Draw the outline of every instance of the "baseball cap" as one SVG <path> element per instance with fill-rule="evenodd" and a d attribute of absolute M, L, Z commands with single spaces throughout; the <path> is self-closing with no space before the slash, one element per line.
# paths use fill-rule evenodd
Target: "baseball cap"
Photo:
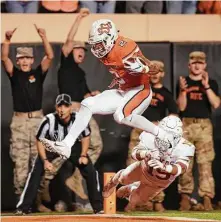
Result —
<path fill-rule="evenodd" d="M 190 64 L 195 63 L 205 63 L 206 61 L 206 54 L 204 52 L 200 51 L 193 51 L 195 52 L 191 52 L 189 55 L 189 62 Z"/>
<path fill-rule="evenodd" d="M 30 57 L 33 58 L 34 57 L 33 54 L 33 48 L 31 47 L 18 47 L 17 50 L 16 58 L 26 57 Z"/>
<path fill-rule="evenodd" d="M 72 104 L 71 99 L 71 97 L 67 94 L 61 94 L 57 96 L 56 101 L 56 105 L 64 105 L 62 104 L 71 105 Z"/>
<path fill-rule="evenodd" d="M 81 41 L 74 41 L 73 45 L 73 49 L 76 48 L 83 48 L 86 52 L 87 50 L 85 43 Z"/>
<path fill-rule="evenodd" d="M 158 66 L 160 70 L 160 72 L 163 72 L 164 70 L 164 63 L 162 61 L 156 60 L 152 60 L 151 62 L 155 63 L 157 66 L 158 64 Z"/>

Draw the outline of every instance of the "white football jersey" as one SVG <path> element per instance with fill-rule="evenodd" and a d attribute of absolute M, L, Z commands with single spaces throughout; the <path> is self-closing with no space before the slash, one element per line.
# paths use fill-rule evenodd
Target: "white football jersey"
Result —
<path fill-rule="evenodd" d="M 173 149 L 171 154 L 169 156 L 166 152 L 160 154 L 161 162 L 167 164 L 174 164 L 180 160 L 187 159 L 185 158 L 194 156 L 195 148 L 193 144 L 183 138 L 181 138 L 180 142 Z M 142 169 L 146 179 L 160 186 L 165 188 L 171 184 L 175 179 L 177 175 L 172 175 L 168 173 L 162 171 L 158 169 L 152 169 L 154 168 L 148 166 L 147 162 L 143 159 L 141 162 Z M 146 132 L 142 132 L 140 136 L 140 145 L 144 147 L 148 150 L 152 150 L 157 149 L 157 148 L 154 141 L 155 137 L 151 134 Z M 188 162 L 186 165 L 188 166 Z"/>

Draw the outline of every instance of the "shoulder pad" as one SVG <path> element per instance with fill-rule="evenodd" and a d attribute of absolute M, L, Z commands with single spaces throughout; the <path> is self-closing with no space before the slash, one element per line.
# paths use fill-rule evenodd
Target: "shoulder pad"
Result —
<path fill-rule="evenodd" d="M 174 153 L 177 156 L 194 156 L 195 150 L 195 146 L 191 143 L 185 139 L 183 137 L 180 142 L 179 142 L 175 148 Z"/>
<path fill-rule="evenodd" d="M 145 145 L 145 148 L 150 149 L 155 149 L 155 144 L 154 142 L 155 136 L 154 136 L 151 134 L 146 132 L 142 132 L 139 137 L 139 138 L 143 145 Z"/>

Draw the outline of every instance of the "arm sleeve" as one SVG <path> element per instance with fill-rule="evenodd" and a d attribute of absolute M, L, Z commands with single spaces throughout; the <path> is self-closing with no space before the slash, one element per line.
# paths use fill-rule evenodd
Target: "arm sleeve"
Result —
<path fill-rule="evenodd" d="M 212 80 L 210 84 L 211 89 L 212 89 L 217 96 L 219 95 L 219 88 L 217 82 L 214 80 Z"/>
<path fill-rule="evenodd" d="M 36 135 L 36 139 L 38 140 L 42 138 L 46 138 L 49 132 L 49 123 L 47 118 L 45 117 L 44 117 L 39 127 Z"/>
<path fill-rule="evenodd" d="M 90 93 L 91 93 L 90 89 L 88 87 L 87 82 L 85 85 L 85 94 Z"/>
<path fill-rule="evenodd" d="M 169 92 L 167 96 L 167 100 L 166 102 L 169 113 L 170 114 L 178 114 L 178 108 L 176 103 L 174 99 L 173 98 L 172 94 Z"/>
<path fill-rule="evenodd" d="M 16 72 L 14 71 L 18 71 L 18 68 L 17 67 L 13 65 L 13 72 L 12 70 L 13 74 L 11 77 L 10 75 L 6 70 L 6 73 L 10 80 L 11 79 L 14 77 L 14 76 Z"/>
<path fill-rule="evenodd" d="M 48 70 L 44 72 L 42 70 L 41 64 L 37 66 L 36 70 L 38 74 L 40 74 L 41 80 L 43 83 L 48 72 Z"/>

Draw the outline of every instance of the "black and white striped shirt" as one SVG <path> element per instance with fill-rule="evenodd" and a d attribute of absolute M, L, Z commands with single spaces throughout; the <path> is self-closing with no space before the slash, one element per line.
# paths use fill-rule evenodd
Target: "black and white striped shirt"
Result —
<path fill-rule="evenodd" d="M 73 123 L 74 123 L 76 114 L 74 113 L 71 114 L 71 118 L 69 122 L 66 124 L 65 124 L 60 120 L 59 116 L 55 113 L 50 113 L 44 117 L 40 125 L 36 136 L 37 140 L 38 140 L 41 138 L 46 138 L 53 141 L 59 141 L 63 140 L 68 133 Z M 78 138 L 79 142 L 82 138 L 89 136 L 91 132 L 89 125 L 80 135 Z"/>

